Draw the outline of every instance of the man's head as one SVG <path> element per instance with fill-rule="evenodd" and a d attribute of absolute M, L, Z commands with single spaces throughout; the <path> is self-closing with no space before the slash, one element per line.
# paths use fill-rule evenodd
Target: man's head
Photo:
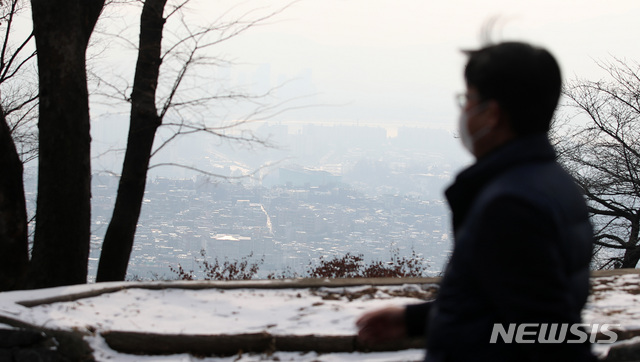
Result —
<path fill-rule="evenodd" d="M 460 135 L 465 146 L 478 158 L 513 139 L 534 134 L 546 134 L 549 130 L 550 124 L 559 99 L 561 88 L 561 76 L 557 62 L 548 51 L 523 43 L 507 42 L 485 47 L 478 50 L 466 52 L 469 57 L 464 74 L 467 87 L 465 94 L 459 99 L 462 110 L 460 121 Z"/>
<path fill-rule="evenodd" d="M 505 42 L 466 52 L 469 56 L 464 75 L 468 87 L 475 89 L 481 100 L 492 100 L 496 101 L 509 120 L 510 125 L 517 136 L 548 132 L 553 115 L 558 102 L 561 90 L 561 76 L 559 67 L 553 56 L 546 50 L 523 43 L 515 42 Z"/>

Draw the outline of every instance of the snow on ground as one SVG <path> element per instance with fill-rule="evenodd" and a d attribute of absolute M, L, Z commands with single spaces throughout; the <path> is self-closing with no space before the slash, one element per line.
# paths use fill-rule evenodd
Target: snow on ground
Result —
<path fill-rule="evenodd" d="M 401 304 L 421 302 L 412 298 L 394 297 L 379 289 L 374 295 L 366 295 L 347 303 L 341 298 L 326 301 L 323 296 L 332 294 L 332 290 L 324 288 L 318 291 L 287 289 L 188 290 L 172 289 L 157 290 L 129 289 L 118 292 L 70 302 L 33 307 L 27 317 L 32 321 L 47 321 L 46 327 L 70 329 L 90 326 L 97 330 L 140 331 L 152 331 L 156 333 L 205 334 L 228 334 L 266 332 L 273 334 L 284 334 L 305 335 L 312 334 L 335 335 L 354 335 L 355 318 L 366 310 L 390 304 Z M 353 292 L 370 287 L 352 288 Z M 335 294 L 345 288 L 340 288 Z"/>
<path fill-rule="evenodd" d="M 414 296 L 428 297 L 434 285 L 365 286 L 333 288 L 271 289 L 254 288 L 189 290 L 174 288 L 155 290 L 136 288 L 130 284 L 123 284 L 127 289 L 76 300 L 26 307 L 18 303 L 60 295 L 81 293 L 98 289 L 99 285 L 76 286 L 35 291 L 0 293 L 0 315 L 52 329 L 76 330 L 98 332 L 87 338 L 98 361 L 240 361 L 276 360 L 285 361 L 421 361 L 425 355 L 423 350 L 409 350 L 397 352 L 353 353 L 336 353 L 321 355 L 315 353 L 277 352 L 270 356 L 246 354 L 240 357 L 202 359 L 185 354 L 168 356 L 132 356 L 112 351 L 98 333 L 106 331 L 149 332 L 163 334 L 235 334 L 265 332 L 274 335 L 352 336 L 356 333 L 355 319 L 365 311 L 387 306 L 423 302 Z"/>
<path fill-rule="evenodd" d="M 583 318 L 586 323 L 596 323 L 621 324 L 622 329 L 635 330 L 640 330 L 640 275 L 636 274 L 628 274 L 624 275 L 597 278 L 592 280 L 592 293 L 589 299 L 587 307 L 583 310 Z"/>
<path fill-rule="evenodd" d="M 401 305 L 420 302 L 431 295 L 433 284 L 411 284 L 392 286 L 366 286 L 272 289 L 255 288 L 223 289 L 216 288 L 193 290 L 175 288 L 161 289 L 142 289 L 131 283 L 106 283 L 47 289 L 43 290 L 0 293 L 0 316 L 52 329 L 77 329 L 92 334 L 87 339 L 94 350 L 97 361 L 115 360 L 120 361 L 255 361 L 261 360 L 304 361 L 420 361 L 424 355 L 423 350 L 409 350 L 397 352 L 355 353 L 335 353 L 320 355 L 315 353 L 277 352 L 272 355 L 246 355 L 223 358 L 198 358 L 185 354 L 166 356 L 132 356 L 112 351 L 100 336 L 100 332 L 109 331 L 148 332 L 164 334 L 223 334 L 267 332 L 272 335 L 302 335 L 351 336 L 356 333 L 355 320 L 365 311 L 391 305 Z M 621 324 L 621 329 L 640 330 L 640 274 L 593 278 L 593 292 L 583 313 L 584 323 L 598 323 Z M 86 298 L 27 307 L 18 303 L 57 296 L 99 290 L 106 287 L 120 288 L 121 290 Z M 598 354 L 605 354 L 610 345 L 599 345 L 594 347 Z"/>

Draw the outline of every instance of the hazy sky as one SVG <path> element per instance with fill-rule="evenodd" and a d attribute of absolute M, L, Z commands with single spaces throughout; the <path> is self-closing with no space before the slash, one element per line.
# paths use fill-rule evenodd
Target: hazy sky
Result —
<path fill-rule="evenodd" d="M 296 79 L 281 90 L 284 98 L 315 94 L 306 100 L 308 104 L 330 104 L 336 106 L 311 108 L 288 113 L 280 119 L 295 120 L 423 123 L 440 123 L 454 125 L 457 113 L 452 96 L 464 88 L 461 73 L 465 58 L 458 50 L 479 47 L 482 25 L 495 16 L 501 19 L 494 32 L 496 40 L 523 40 L 547 47 L 557 56 L 566 78 L 584 77 L 594 79 L 603 76 L 593 60 L 608 60 L 613 56 L 640 62 L 640 0 L 490 0 L 486 1 L 466 0 L 301 0 L 275 18 L 271 24 L 253 29 L 225 46 L 226 53 L 244 64 L 233 67 L 232 78 L 259 88 L 267 84 L 274 86 L 285 80 Z M 204 0 L 191 6 L 207 19 L 235 5 L 237 14 L 250 8 L 275 9 L 288 1 L 244 1 L 210 1 Z"/>
<path fill-rule="evenodd" d="M 242 87 L 249 92 L 259 93 L 283 84 L 271 102 L 287 102 L 285 106 L 307 106 L 278 115 L 270 120 L 292 125 L 301 122 L 384 124 L 392 135 L 395 128 L 405 125 L 456 129 L 458 111 L 453 95 L 464 90 L 462 70 L 466 57 L 459 50 L 480 47 L 482 26 L 492 19 L 500 19 L 493 33 L 494 40 L 522 40 L 547 47 L 558 59 L 566 79 L 585 78 L 595 80 L 605 76 L 595 61 L 609 61 L 614 56 L 632 62 L 640 62 L 640 0 L 442 0 L 300 0 L 265 23 L 211 50 L 236 63 L 228 69 L 202 67 L 190 81 L 221 84 L 225 87 Z M 187 24 L 203 24 L 219 18 L 230 20 L 250 11 L 248 18 L 263 16 L 288 4 L 290 0 L 192 0 L 187 9 Z M 128 107 L 124 106 L 116 117 L 104 117 L 105 107 L 93 102 L 94 122 L 92 129 L 95 155 L 100 155 L 107 149 L 123 149 L 126 140 Z M 105 47 L 92 69 L 101 74 L 117 74 L 130 83 L 135 58 L 116 60 L 113 72 L 103 60 L 110 56 L 118 58 L 120 53 L 112 49 L 109 42 L 99 43 Z M 139 11 L 128 7 L 125 11 L 104 14 L 111 17 L 100 30 L 109 32 L 114 25 L 128 23 L 128 38 L 136 43 Z M 192 115 L 215 120 L 210 107 L 194 111 Z M 119 169 L 120 160 L 105 168 Z M 165 39 L 171 39 L 169 23 Z"/>

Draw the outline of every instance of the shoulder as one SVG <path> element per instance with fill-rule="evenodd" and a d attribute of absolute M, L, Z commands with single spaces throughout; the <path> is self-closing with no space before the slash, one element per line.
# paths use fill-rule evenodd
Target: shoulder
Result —
<path fill-rule="evenodd" d="M 540 162 L 516 166 L 495 177 L 480 193 L 477 200 L 478 206 L 485 207 L 493 204 L 498 200 L 508 199 L 538 209 L 543 212 L 550 212 L 561 215 L 568 214 L 576 214 L 587 215 L 587 209 L 581 191 L 572 178 L 557 162 Z"/>

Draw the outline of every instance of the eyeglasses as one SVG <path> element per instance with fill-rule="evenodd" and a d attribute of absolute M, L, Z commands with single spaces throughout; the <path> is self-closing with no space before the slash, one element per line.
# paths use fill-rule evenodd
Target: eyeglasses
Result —
<path fill-rule="evenodd" d="M 481 98 L 477 95 L 470 94 L 466 93 L 459 93 L 455 95 L 455 99 L 457 104 L 460 108 L 465 108 L 466 104 L 470 101 L 475 100 L 480 100 Z"/>

